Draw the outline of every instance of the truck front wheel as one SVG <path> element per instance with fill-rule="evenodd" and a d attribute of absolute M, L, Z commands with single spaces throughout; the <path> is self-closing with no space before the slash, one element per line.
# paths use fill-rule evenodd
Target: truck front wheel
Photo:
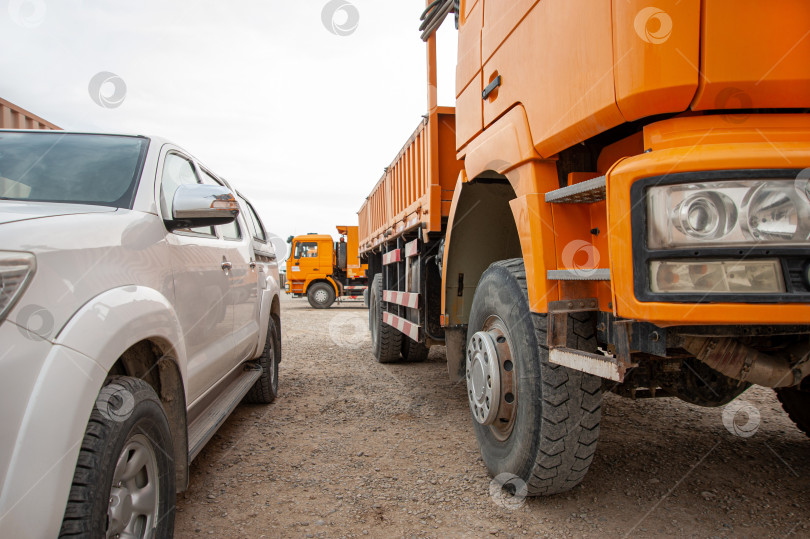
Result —
<path fill-rule="evenodd" d="M 589 467 L 596 449 L 601 414 L 602 382 L 600 378 L 548 362 L 546 315 L 530 312 L 524 264 L 520 258 L 493 263 L 481 277 L 472 304 L 468 329 L 466 357 L 466 381 L 474 428 L 483 460 L 494 478 L 503 473 L 511 474 L 524 481 L 528 495 L 548 495 L 567 491 L 581 482 Z M 590 313 L 577 313 L 569 318 L 569 342 L 573 339 L 580 350 L 596 351 L 595 333 Z"/>
<path fill-rule="evenodd" d="M 777 396 L 781 402 L 784 409 L 799 429 L 810 437 L 810 377 L 808 377 L 797 387 L 784 388 L 776 390 Z"/>
<path fill-rule="evenodd" d="M 325 309 L 330 307 L 335 301 L 335 292 L 331 285 L 321 282 L 311 285 L 307 293 L 308 301 L 313 308 L 320 309 Z"/>

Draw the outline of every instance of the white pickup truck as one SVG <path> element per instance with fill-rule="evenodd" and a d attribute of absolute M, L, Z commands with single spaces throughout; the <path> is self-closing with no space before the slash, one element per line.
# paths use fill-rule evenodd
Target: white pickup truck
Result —
<path fill-rule="evenodd" d="M 0 131 L 0 461 L 0 537 L 170 537 L 173 529 L 175 493 L 187 488 L 189 464 L 240 401 L 269 404 L 276 397 L 281 354 L 278 267 L 272 244 L 252 205 L 209 169 L 171 142 L 151 137 L 40 131 Z"/>

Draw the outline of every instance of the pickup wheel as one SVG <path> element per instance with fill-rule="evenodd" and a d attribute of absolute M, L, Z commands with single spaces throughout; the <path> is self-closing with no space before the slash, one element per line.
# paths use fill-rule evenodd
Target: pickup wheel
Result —
<path fill-rule="evenodd" d="M 548 495 L 567 491 L 581 482 L 590 466 L 596 448 L 601 414 L 602 382 L 600 378 L 548 362 L 547 335 L 547 316 L 530 312 L 524 264 L 520 258 L 493 263 L 481 276 L 472 304 L 468 329 L 466 364 L 467 387 L 474 428 L 483 459 L 493 477 L 506 473 L 521 479 L 527 487 L 517 489 L 530 495 Z M 569 320 L 569 339 L 580 350 L 596 352 L 596 333 L 592 313 L 575 313 Z"/>
<path fill-rule="evenodd" d="M 778 399 L 781 401 L 783 408 L 797 427 L 810 437 L 810 377 L 804 379 L 801 385 L 796 387 L 777 389 L 776 391 Z"/>
<path fill-rule="evenodd" d="M 429 352 L 429 348 L 422 343 L 414 341 L 408 337 L 403 335 L 402 339 L 401 353 L 404 360 L 410 362 L 422 362 L 427 359 Z"/>
<path fill-rule="evenodd" d="M 325 309 L 330 307 L 335 301 L 335 292 L 331 285 L 321 282 L 311 285 L 307 293 L 308 301 L 313 308 L 320 309 Z"/>
<path fill-rule="evenodd" d="M 280 335 L 278 333 L 277 326 L 272 316 L 271 316 L 268 322 L 268 332 L 263 352 L 261 356 L 256 360 L 262 368 L 262 374 L 245 396 L 243 400 L 247 403 L 252 404 L 268 404 L 273 402 L 278 396 L 279 380 L 278 376 L 281 357 Z"/>
<path fill-rule="evenodd" d="M 382 306 L 382 275 L 378 274 L 374 277 L 369 300 L 370 304 L 369 313 L 369 322 L 371 334 L 372 346 L 376 360 L 380 363 L 388 363 L 398 361 L 400 357 L 400 352 L 403 335 L 393 327 L 384 323 L 383 318 L 384 310 Z"/>
<path fill-rule="evenodd" d="M 117 376 L 109 378 L 100 392 L 90 417 L 79 455 L 59 537 L 99 537 L 166 538 L 172 536 L 174 526 L 175 476 L 172 439 L 167 418 L 158 396 L 149 384 L 137 378 Z"/>

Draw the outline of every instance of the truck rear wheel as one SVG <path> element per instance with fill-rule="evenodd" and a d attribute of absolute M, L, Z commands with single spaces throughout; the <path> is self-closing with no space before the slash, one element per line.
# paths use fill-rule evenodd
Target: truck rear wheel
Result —
<path fill-rule="evenodd" d="M 410 362 L 422 362 L 427 359 L 429 352 L 429 348 L 422 343 L 414 341 L 408 337 L 403 335 L 402 340 L 401 353 L 404 360 Z"/>
<path fill-rule="evenodd" d="M 382 274 L 377 274 L 374 278 L 370 295 L 369 320 L 372 342 L 372 346 L 376 360 L 381 363 L 388 363 L 398 361 L 400 357 L 401 342 L 403 337 L 402 333 L 391 326 L 383 322 L 383 316 L 384 310 L 382 306 Z"/>
<path fill-rule="evenodd" d="M 776 390 L 777 396 L 781 402 L 783 408 L 799 429 L 810 437 L 810 378 L 805 378 L 802 383 L 798 387 L 784 388 Z"/>
<path fill-rule="evenodd" d="M 321 282 L 311 285 L 307 293 L 308 301 L 313 308 L 320 309 L 328 308 L 335 302 L 335 292 L 331 285 Z"/>
<path fill-rule="evenodd" d="M 469 400 L 475 432 L 483 459 L 492 477 L 508 472 L 524 481 L 528 495 L 548 495 L 567 491 L 581 482 L 587 472 L 596 449 L 601 415 L 602 383 L 600 378 L 548 362 L 546 315 L 530 312 L 524 264 L 520 258 L 493 263 L 483 274 L 474 296 L 468 328 L 466 374 Z M 592 313 L 574 313 L 569 320 L 569 341 L 574 340 L 578 349 L 586 351 L 597 351 Z"/>

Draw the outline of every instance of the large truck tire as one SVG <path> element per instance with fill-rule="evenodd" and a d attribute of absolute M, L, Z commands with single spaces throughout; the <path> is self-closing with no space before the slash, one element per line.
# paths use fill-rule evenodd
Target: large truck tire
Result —
<path fill-rule="evenodd" d="M 367 287 L 363 292 L 363 300 L 365 308 L 369 308 L 369 288 Z"/>
<path fill-rule="evenodd" d="M 382 291 L 382 275 L 378 274 L 374 276 L 369 301 L 370 305 L 369 312 L 369 319 L 371 334 L 372 346 L 376 360 L 380 363 L 390 363 L 400 360 L 400 351 L 403 334 L 393 327 L 383 322 Z"/>
<path fill-rule="evenodd" d="M 472 304 L 467 336 L 467 383 L 474 428 L 483 460 L 493 477 L 506 473 L 515 486 L 514 475 L 526 484 L 517 489 L 529 495 L 549 495 L 567 491 L 579 484 L 587 473 L 596 449 L 601 415 L 602 382 L 600 378 L 548 362 L 547 315 L 531 313 L 529 306 L 525 269 L 521 258 L 493 263 L 481 276 Z M 568 342 L 583 351 L 596 352 L 596 335 L 592 313 L 570 314 Z"/>
<path fill-rule="evenodd" d="M 777 396 L 781 403 L 783 408 L 797 427 L 810 437 L 810 378 L 805 378 L 802 383 L 798 387 L 784 388 L 776 390 Z"/>
<path fill-rule="evenodd" d="M 278 373 L 281 354 L 280 337 L 274 319 L 270 316 L 268 323 L 267 337 L 262 355 L 256 360 L 262 368 L 263 372 L 242 400 L 249 404 L 270 404 L 278 397 L 279 383 Z"/>
<path fill-rule="evenodd" d="M 309 303 L 313 308 L 320 309 L 325 309 L 330 307 L 335 301 L 335 292 L 333 288 L 330 284 L 321 282 L 310 285 L 307 295 Z"/>
<path fill-rule="evenodd" d="M 404 360 L 408 362 L 422 362 L 426 360 L 429 354 L 429 348 L 422 343 L 417 342 L 404 335 L 403 335 L 402 340 L 401 353 Z"/>
<path fill-rule="evenodd" d="M 110 378 L 100 392 L 90 416 L 81 447 L 60 532 L 58 537 L 144 537 L 167 538 L 172 536 L 174 525 L 175 477 L 173 441 L 165 412 L 157 395 L 151 386 L 142 380 L 130 377 L 117 376 Z"/>

